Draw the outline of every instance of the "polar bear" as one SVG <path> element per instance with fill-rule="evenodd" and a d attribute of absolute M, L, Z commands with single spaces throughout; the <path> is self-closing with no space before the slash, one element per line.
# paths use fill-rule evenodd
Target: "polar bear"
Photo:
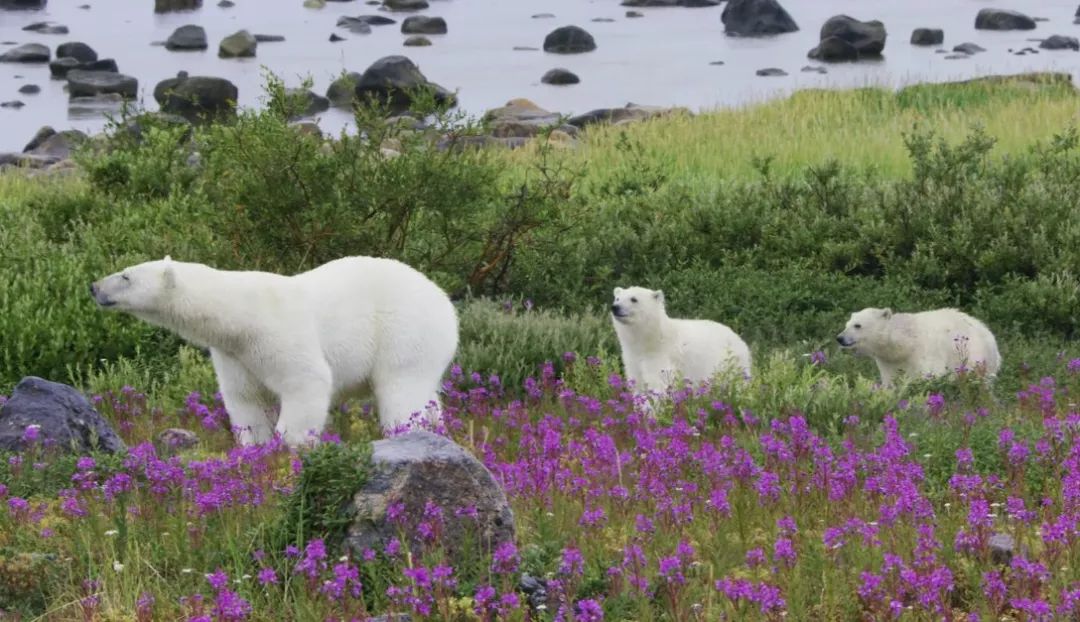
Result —
<path fill-rule="evenodd" d="M 891 387 L 902 374 L 911 377 L 929 377 L 946 376 L 962 368 L 970 370 L 981 368 L 989 380 L 995 377 L 1001 366 L 1001 358 L 994 335 L 982 322 L 956 309 L 947 308 L 915 313 L 894 313 L 890 308 L 867 308 L 852 314 L 845 328 L 836 338 L 842 348 L 873 358 L 878 366 L 882 385 Z"/>
<path fill-rule="evenodd" d="M 209 348 L 223 400 L 241 444 L 265 442 L 275 433 L 270 411 L 280 407 L 275 429 L 291 447 L 314 441 L 323 430 L 332 401 L 373 391 L 381 424 L 385 429 L 408 423 L 415 412 L 438 419 L 440 382 L 458 347 L 458 322 L 456 310 L 446 293 L 419 271 L 393 259 L 357 256 L 341 258 L 293 276 L 254 271 L 219 270 L 202 264 L 176 261 L 166 255 L 165 259 L 138 264 L 94 282 L 89 290 L 100 307 L 129 313 L 142 320 L 171 330 L 199 346 Z"/>
<path fill-rule="evenodd" d="M 738 370 L 748 379 L 751 368 L 751 355 L 747 344 L 728 326 L 708 320 L 678 319 L 669 317 L 666 312 L 663 291 L 638 287 L 622 288 L 616 287 L 610 312 L 621 349 L 621 355 L 627 379 L 634 382 L 637 389 L 642 392 L 667 391 L 678 377 L 697 383 L 712 380 L 717 373 Z"/>

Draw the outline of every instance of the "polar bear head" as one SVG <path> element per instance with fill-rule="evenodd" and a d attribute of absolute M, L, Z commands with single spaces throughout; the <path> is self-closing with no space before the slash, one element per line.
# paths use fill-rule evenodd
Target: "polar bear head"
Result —
<path fill-rule="evenodd" d="M 616 287 L 614 291 L 614 300 L 611 306 L 611 313 L 614 321 L 624 325 L 651 325 L 666 316 L 664 304 L 664 293 L 660 290 L 652 290 L 641 287 L 620 288 Z"/>
<path fill-rule="evenodd" d="M 891 321 L 893 317 L 893 311 L 889 308 L 866 308 L 852 314 L 843 331 L 837 335 L 836 340 L 841 347 L 860 353 L 872 355 L 877 348 L 891 342 Z"/>
<path fill-rule="evenodd" d="M 160 309 L 176 283 L 174 264 L 169 256 L 161 260 L 151 261 L 135 265 L 96 281 L 89 286 L 91 294 L 99 306 L 109 309 L 134 313 L 145 312 L 153 312 Z"/>

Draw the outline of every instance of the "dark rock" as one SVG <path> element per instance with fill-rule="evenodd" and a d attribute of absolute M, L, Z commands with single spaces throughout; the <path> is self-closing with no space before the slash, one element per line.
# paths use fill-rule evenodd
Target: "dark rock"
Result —
<path fill-rule="evenodd" d="M 5 10 L 40 10 L 45 8 L 48 0 L 0 0 L 0 9 Z"/>
<path fill-rule="evenodd" d="M 827 74 L 827 69 L 822 66 L 814 66 L 808 65 L 801 68 L 802 73 L 808 73 L 815 72 L 821 74 Z"/>
<path fill-rule="evenodd" d="M 114 59 L 103 59 L 87 62 L 80 62 L 74 58 L 64 57 L 55 60 L 49 63 L 51 77 L 59 79 L 65 78 L 69 72 L 73 70 L 118 72 L 118 68 Z"/>
<path fill-rule="evenodd" d="M 38 170 L 46 168 L 61 161 L 60 158 L 30 154 L 20 153 L 0 152 L 0 172 L 7 167 L 13 167 Z"/>
<path fill-rule="evenodd" d="M 340 17 L 337 23 L 338 27 L 344 27 L 348 28 L 352 24 L 363 24 L 369 26 L 376 26 L 391 25 L 398 22 L 394 19 L 379 15 L 362 15 L 355 17 Z"/>
<path fill-rule="evenodd" d="M 787 72 L 779 68 L 764 68 L 756 71 L 756 75 L 762 77 L 779 77 L 786 76 L 789 74 Z"/>
<path fill-rule="evenodd" d="M 952 51 L 970 55 L 986 51 L 985 48 L 971 42 L 965 42 L 954 46 Z"/>
<path fill-rule="evenodd" d="M 220 43 L 218 55 L 221 58 L 233 58 L 252 57 L 256 56 L 257 40 L 249 31 L 241 30 L 224 38 Z"/>
<path fill-rule="evenodd" d="M 991 553 L 991 559 L 993 563 L 1005 566 L 1009 565 L 1012 560 L 1015 548 L 1015 540 L 1011 535 L 1004 533 L 996 533 L 990 536 L 988 543 Z"/>
<path fill-rule="evenodd" d="M 709 65 L 716 66 L 721 66 L 725 65 L 725 61 L 719 60 L 715 60 L 717 61 L 710 61 Z"/>
<path fill-rule="evenodd" d="M 383 7 L 391 11 L 414 11 L 423 10 L 429 8 L 428 0 L 384 0 Z"/>
<path fill-rule="evenodd" d="M 678 113 L 690 113 L 685 108 L 668 108 L 653 106 L 645 106 L 632 103 L 628 103 L 624 108 L 607 108 L 595 109 L 570 118 L 567 122 L 571 125 L 580 129 L 589 125 L 601 123 L 620 124 L 648 120 L 654 118 L 667 116 Z"/>
<path fill-rule="evenodd" d="M 555 68 L 546 72 L 541 78 L 541 83 L 552 85 L 570 85 L 580 83 L 580 79 L 577 75 L 566 69 L 562 68 Z"/>
<path fill-rule="evenodd" d="M 137 92 L 138 82 L 136 78 L 115 72 L 101 71 L 89 71 L 77 69 L 68 72 L 67 76 L 69 97 L 88 97 L 103 94 L 118 94 L 126 98 L 135 99 Z"/>
<path fill-rule="evenodd" d="M 335 106 L 342 107 L 350 107 L 355 98 L 355 89 L 361 78 L 361 74 L 354 72 L 349 73 L 333 81 L 329 87 L 326 94 L 327 99 Z"/>
<path fill-rule="evenodd" d="M 985 8 L 978 12 L 975 22 L 975 28 L 983 30 L 1031 30 L 1036 28 L 1035 20 L 1024 14 L 1016 11 Z"/>
<path fill-rule="evenodd" d="M 543 45 L 543 50 L 550 53 L 569 54 L 589 52 L 595 50 L 597 46 L 591 34 L 579 27 L 570 25 L 558 28 L 546 36 Z"/>
<path fill-rule="evenodd" d="M 190 11 L 199 9 L 202 5 L 202 0 L 155 0 L 155 13 L 164 13 L 178 11 Z"/>
<path fill-rule="evenodd" d="M 548 598 L 547 593 L 547 583 L 542 579 L 538 579 L 532 576 L 527 573 L 523 573 L 518 584 L 518 588 L 526 597 L 526 601 L 529 607 L 533 610 L 543 610 L 547 605 Z"/>
<path fill-rule="evenodd" d="M 282 35 L 260 34 L 254 34 L 254 37 L 257 43 L 280 42 L 284 42 L 286 39 L 286 37 Z"/>
<path fill-rule="evenodd" d="M 879 57 L 884 49 L 886 38 L 886 32 L 883 24 L 876 20 L 863 22 L 845 15 L 838 15 L 827 20 L 821 29 L 819 45 L 808 53 L 809 58 L 829 62 L 847 61 Z"/>
<path fill-rule="evenodd" d="M 1041 42 L 1039 46 L 1041 49 L 1054 50 L 1067 50 L 1080 51 L 1080 41 L 1075 37 L 1058 35 L 1054 35 Z"/>
<path fill-rule="evenodd" d="M 515 51 L 539 51 L 539 48 L 528 46 L 514 46 L 512 49 Z"/>
<path fill-rule="evenodd" d="M 49 62 L 51 54 L 50 49 L 45 45 L 34 43 L 27 43 L 11 49 L 0 55 L 0 62 L 15 63 L 45 63 Z"/>
<path fill-rule="evenodd" d="M 30 95 L 39 94 L 41 91 L 41 87 L 37 85 L 33 84 L 28 84 L 21 86 L 18 90 L 19 94 Z"/>
<path fill-rule="evenodd" d="M 155 446 L 159 454 L 164 455 L 171 455 L 183 450 L 197 446 L 199 442 L 198 436 L 193 432 L 185 429 L 175 428 L 169 428 L 159 433 L 156 438 Z"/>
<path fill-rule="evenodd" d="M 50 126 L 42 126 L 35 134 L 23 149 L 23 153 L 32 153 L 48 139 L 58 133 Z"/>
<path fill-rule="evenodd" d="M 340 17 L 337 23 L 337 26 L 346 28 L 351 32 L 355 34 L 370 34 L 372 31 L 372 26 L 369 22 L 363 21 L 359 18 L 347 17 Z"/>
<path fill-rule="evenodd" d="M 38 22 L 26 26 L 22 28 L 23 31 L 34 32 L 40 34 L 68 34 L 69 30 L 67 26 L 50 22 Z"/>
<path fill-rule="evenodd" d="M 195 25 L 186 25 L 178 28 L 171 34 L 165 43 L 165 48 L 172 51 L 179 50 L 204 50 L 208 48 L 207 37 L 205 30 L 201 26 Z"/>
<path fill-rule="evenodd" d="M 340 36 L 335 33 L 332 33 L 329 38 L 330 43 L 331 42 L 338 42 L 347 40 L 345 38 Z"/>
<path fill-rule="evenodd" d="M 799 27 L 787 11 L 781 6 L 777 0 L 729 0 L 721 15 L 721 20 L 725 27 L 725 32 L 730 35 L 747 36 L 761 36 L 782 34 L 799 31 Z"/>
<path fill-rule="evenodd" d="M 31 376 L 22 379 L 16 386 L 11 396 L 0 408 L 0 450 L 21 451 L 27 449 L 27 443 L 24 439 L 28 426 L 37 426 L 38 442 L 61 450 L 81 454 L 95 449 L 112 453 L 126 449 L 125 444 L 100 414 L 96 412 L 86 398 L 70 386 Z"/>
<path fill-rule="evenodd" d="M 625 15 L 628 18 L 639 18 L 644 17 L 644 14 L 640 12 L 631 10 L 626 12 Z"/>
<path fill-rule="evenodd" d="M 25 106 L 25 103 L 19 100 L 12 100 L 10 101 L 0 102 L 0 108 L 13 109 L 20 109 Z"/>
<path fill-rule="evenodd" d="M 941 45 L 944 41 L 944 33 L 942 29 L 920 28 L 915 28 L 912 33 L 910 42 L 914 45 L 928 46 L 931 45 Z"/>
<path fill-rule="evenodd" d="M 432 44 L 431 40 L 424 36 L 415 35 L 409 37 L 404 40 L 403 45 L 407 47 L 424 47 L 431 46 Z"/>
<path fill-rule="evenodd" d="M 235 6 L 235 2 L 231 0 L 221 0 L 217 4 L 218 7 L 223 8 L 231 8 Z"/>
<path fill-rule="evenodd" d="M 454 95 L 442 87 L 428 81 L 413 62 L 405 56 L 391 55 L 380 59 L 367 68 L 358 81 L 355 90 L 356 96 L 361 99 L 374 98 L 379 101 L 386 102 L 396 111 L 410 106 L 412 96 L 408 91 L 421 87 L 431 88 L 437 101 L 444 103 L 456 101 Z"/>
<path fill-rule="evenodd" d="M 441 17 L 415 16 L 409 16 L 403 22 L 400 30 L 404 34 L 446 34 L 448 30 L 445 20 Z"/>
<path fill-rule="evenodd" d="M 234 115 L 238 92 L 237 86 L 224 78 L 201 76 L 188 76 L 182 72 L 178 77 L 164 80 L 154 88 L 154 97 L 163 112 L 179 115 L 191 121 L 197 121 Z"/>
<path fill-rule="evenodd" d="M 971 57 L 967 54 L 949 54 L 944 56 L 944 60 L 949 60 L 966 59 Z"/>
<path fill-rule="evenodd" d="M 532 15 L 532 19 L 551 19 L 556 17 L 556 15 L 552 13 L 541 13 Z"/>
<path fill-rule="evenodd" d="M 591 22 L 600 23 L 612 23 L 616 21 L 614 18 L 608 18 L 598 17 L 590 20 Z"/>
<path fill-rule="evenodd" d="M 309 90 L 296 88 L 291 88 L 286 90 L 286 96 L 291 100 L 300 100 L 303 106 L 303 111 L 301 116 L 311 116 L 329 109 L 330 105 L 330 100 Z"/>
<path fill-rule="evenodd" d="M 503 542 L 513 541 L 515 534 L 513 513 L 501 487 L 484 465 L 464 449 L 447 438 L 425 431 L 417 431 L 372 443 L 372 476 L 352 498 L 351 504 L 357 513 L 347 532 L 346 546 L 359 556 L 367 549 L 381 551 L 391 539 L 398 536 L 399 526 L 388 520 L 387 511 L 391 504 L 403 504 L 405 517 L 421 517 L 427 503 L 433 503 L 443 510 L 442 540 L 453 562 L 473 553 L 460 548 L 467 542 L 484 550 L 492 550 Z M 404 530 L 419 537 L 414 524 Z M 457 511 L 466 508 L 475 513 L 471 517 Z"/>
<path fill-rule="evenodd" d="M 88 45 L 81 42 L 67 42 L 57 46 L 55 56 L 57 59 L 62 58 L 73 58 L 81 62 L 92 62 L 98 60 L 98 53 Z"/>

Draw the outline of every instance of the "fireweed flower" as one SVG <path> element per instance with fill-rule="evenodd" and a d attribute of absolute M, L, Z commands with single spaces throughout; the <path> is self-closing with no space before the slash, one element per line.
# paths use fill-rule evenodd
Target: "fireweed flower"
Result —
<path fill-rule="evenodd" d="M 561 562 L 559 568 L 559 573 L 563 575 L 580 576 L 584 574 L 584 559 L 581 553 L 577 548 L 563 548 Z"/>
<path fill-rule="evenodd" d="M 518 552 L 515 545 L 512 541 L 508 540 L 500 544 L 494 551 L 490 569 L 493 574 L 502 574 L 509 575 L 515 573 L 518 568 Z"/>

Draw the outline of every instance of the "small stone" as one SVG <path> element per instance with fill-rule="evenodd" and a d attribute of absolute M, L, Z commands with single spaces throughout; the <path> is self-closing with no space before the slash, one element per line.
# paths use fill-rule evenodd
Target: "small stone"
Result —
<path fill-rule="evenodd" d="M 223 8 L 231 8 L 235 6 L 235 2 L 231 0 L 221 0 L 217 5 L 218 7 Z"/>
<path fill-rule="evenodd" d="M 643 13 L 636 11 L 631 10 L 626 12 L 625 17 L 630 18 L 640 18 L 645 17 Z"/>
<path fill-rule="evenodd" d="M 592 22 L 603 23 L 612 23 L 616 21 L 615 19 L 611 18 L 598 17 L 596 18 L 591 19 Z"/>
<path fill-rule="evenodd" d="M 988 542 L 991 553 L 991 559 L 993 563 L 1006 566 L 1010 564 L 1013 557 L 1015 546 L 1015 540 L 1011 535 L 1003 533 L 996 533 L 991 535 Z"/>
<path fill-rule="evenodd" d="M 24 102 L 17 100 L 11 100 L 13 101 L 0 102 L 0 108 L 13 109 L 19 109 L 25 106 Z"/>
<path fill-rule="evenodd" d="M 721 66 L 725 65 L 725 61 L 719 60 L 715 60 L 717 61 L 712 61 L 708 64 L 710 65 L 717 66 Z"/>
<path fill-rule="evenodd" d="M 252 34 L 245 30 L 241 30 L 224 38 L 219 45 L 219 49 L 218 56 L 222 58 L 236 58 L 255 57 L 257 48 L 257 40 Z"/>
<path fill-rule="evenodd" d="M 967 42 L 955 45 L 952 51 L 970 55 L 986 51 L 986 49 L 972 42 Z"/>
<path fill-rule="evenodd" d="M 303 8 L 316 9 L 320 9 L 325 8 L 326 4 L 325 0 L 305 0 L 303 4 Z"/>
<path fill-rule="evenodd" d="M 577 75 L 566 69 L 562 68 L 555 68 L 546 72 L 541 78 L 541 83 L 552 85 L 571 85 L 580 83 L 580 79 Z"/>
<path fill-rule="evenodd" d="M 512 49 L 515 51 L 539 51 L 539 48 L 528 46 L 514 46 Z"/>
<path fill-rule="evenodd" d="M 556 18 L 555 14 L 551 13 L 540 13 L 532 15 L 532 19 L 547 19 Z"/>
<path fill-rule="evenodd" d="M 21 86 L 18 90 L 19 93 L 28 95 L 37 94 L 41 93 L 41 87 L 35 84 L 28 84 Z"/>
<path fill-rule="evenodd" d="M 256 42 L 260 43 L 275 42 L 283 42 L 287 39 L 282 35 L 258 34 L 254 35 Z"/>
<path fill-rule="evenodd" d="M 173 454 L 182 450 L 197 446 L 199 442 L 198 436 L 193 432 L 185 429 L 175 428 L 170 428 L 163 431 L 156 436 L 156 444 L 159 452 L 166 455 Z"/>
<path fill-rule="evenodd" d="M 432 44 L 431 40 L 426 37 L 418 35 L 412 36 L 405 39 L 403 45 L 409 47 L 424 47 L 431 46 Z"/>
<path fill-rule="evenodd" d="M 332 33 L 329 38 L 330 43 L 331 42 L 338 42 L 346 40 L 344 39 L 346 38 L 340 36 L 335 33 Z"/>
<path fill-rule="evenodd" d="M 38 22 L 26 26 L 22 28 L 23 31 L 34 32 L 41 34 L 68 34 L 69 30 L 67 26 L 53 23 L 51 22 Z"/>
<path fill-rule="evenodd" d="M 762 77 L 780 77 L 789 75 L 787 72 L 779 68 L 772 67 L 770 68 L 766 68 L 760 69 L 756 71 L 756 75 Z"/>

